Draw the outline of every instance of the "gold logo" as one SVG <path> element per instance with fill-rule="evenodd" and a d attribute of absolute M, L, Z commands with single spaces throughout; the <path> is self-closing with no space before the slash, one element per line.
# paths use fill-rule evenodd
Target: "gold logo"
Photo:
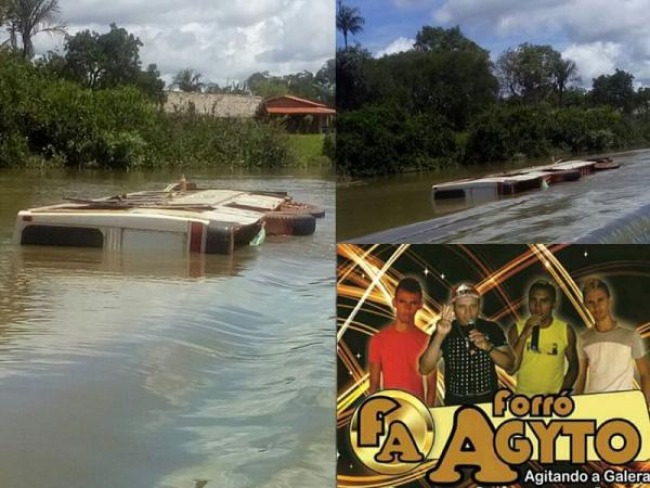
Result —
<path fill-rule="evenodd" d="M 366 399 L 353 415 L 350 430 L 352 449 L 361 462 L 370 469 L 378 473 L 388 475 L 404 474 L 414 469 L 426 459 L 433 446 L 434 436 L 433 420 L 427 407 L 415 396 L 399 390 L 384 390 Z"/>

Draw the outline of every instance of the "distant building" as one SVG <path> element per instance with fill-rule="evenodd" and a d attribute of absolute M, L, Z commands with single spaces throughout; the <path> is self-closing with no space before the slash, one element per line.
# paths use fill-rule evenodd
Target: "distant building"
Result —
<path fill-rule="evenodd" d="M 215 94 L 196 92 L 168 91 L 164 111 L 169 113 L 188 112 L 216 117 L 253 118 L 259 116 L 265 116 L 274 119 L 281 118 L 288 132 L 297 133 L 326 133 L 332 128 L 336 111 L 321 103 L 293 96 L 287 95 L 271 98 L 263 102 L 261 97 L 251 95 Z"/>
<path fill-rule="evenodd" d="M 217 117 L 226 117 L 249 118 L 255 117 L 262 108 L 262 98 L 257 96 L 247 95 L 223 94 L 215 94 L 194 92 L 170 91 L 166 93 L 167 100 L 163 108 L 165 112 L 173 113 L 178 112 L 193 112 L 199 114 Z"/>
<path fill-rule="evenodd" d="M 297 133 L 321 133 L 328 132 L 332 127 L 336 111 L 321 103 L 289 95 L 285 95 L 268 99 L 264 102 L 264 107 L 267 115 L 272 118 L 283 118 L 288 132 Z"/>

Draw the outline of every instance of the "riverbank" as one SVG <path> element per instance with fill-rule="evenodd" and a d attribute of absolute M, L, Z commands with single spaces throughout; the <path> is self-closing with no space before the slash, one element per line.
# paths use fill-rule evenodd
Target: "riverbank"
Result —
<path fill-rule="evenodd" d="M 414 116 L 394 106 L 369 106 L 339 114 L 337 125 L 337 171 L 341 181 L 408 173 L 414 170 L 443 170 L 460 167 L 485 166 L 497 162 L 514 166 L 541 158 L 547 161 L 554 157 L 575 158 L 581 155 L 625 150 L 647 146 L 650 142 L 650 115 L 643 113 L 627 114 L 609 106 L 560 108 L 542 104 L 533 106 L 501 105 L 497 104 L 476 117 L 467 128 L 455 129 L 438 121 L 438 125 L 428 116 Z"/>
<path fill-rule="evenodd" d="M 403 176 L 407 177 L 416 175 L 427 176 L 431 177 L 432 183 L 443 183 L 454 179 L 469 178 L 479 178 L 496 173 L 519 170 L 532 167 L 547 165 L 562 160 L 582 160 L 609 157 L 613 158 L 650 150 L 647 144 L 618 151 L 611 152 L 568 154 L 570 153 L 556 153 L 547 157 L 523 158 L 512 161 L 493 161 L 483 164 L 463 165 L 457 162 L 446 167 L 427 170 L 415 168 L 407 169 L 396 175 L 389 176 L 383 175 L 376 175 L 363 178 L 352 178 L 348 175 L 337 175 L 337 187 L 344 188 L 360 186 Z"/>
<path fill-rule="evenodd" d="M 279 166 L 293 170 L 292 171 L 311 168 L 334 171 L 334 162 L 323 153 L 324 136 L 319 134 L 285 134 L 289 155 L 285 163 Z M 182 170 L 200 170 L 204 168 L 214 168 L 234 174 L 259 170 L 273 170 L 275 166 L 259 165 L 252 167 L 245 164 L 228 163 L 220 158 L 216 161 L 195 159 L 175 161 L 162 161 L 149 165 L 139 165 L 135 167 L 115 168 L 119 170 L 126 169 L 134 170 L 139 169 L 170 168 L 178 168 Z M 48 158 L 41 156 L 30 154 L 20 161 L 5 166 L 5 168 L 24 169 L 48 169 L 66 168 L 65 162 L 59 158 Z M 91 170 L 110 169 L 94 160 L 77 166 L 74 170 Z"/>

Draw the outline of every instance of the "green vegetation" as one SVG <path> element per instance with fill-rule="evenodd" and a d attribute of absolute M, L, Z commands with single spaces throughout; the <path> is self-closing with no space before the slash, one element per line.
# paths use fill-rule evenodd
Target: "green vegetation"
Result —
<path fill-rule="evenodd" d="M 155 63 L 143 68 L 139 53 L 141 40 L 112 23 L 109 31 L 103 34 L 88 30 L 66 36 L 64 24 L 58 22 L 58 0 L 0 0 L 0 27 L 9 33 L 8 43 L 0 45 L 0 168 L 28 165 L 126 169 L 138 167 L 187 166 L 211 166 L 223 168 L 273 168 L 282 166 L 331 163 L 331 159 L 323 156 L 323 136 L 290 137 L 283 123 L 265 119 L 218 118 L 189 111 L 169 114 L 162 109 L 165 100 L 164 83 Z M 315 76 L 308 72 L 278 77 L 259 72 L 250 77 L 250 85 L 221 87 L 201 80 L 202 75 L 190 68 L 182 70 L 175 76 L 172 86 L 190 92 L 254 94 L 266 97 L 265 89 L 325 101 L 334 99 L 334 62 L 332 58 Z M 33 38 L 39 31 L 65 35 L 65 54 L 50 53 L 33 62 Z"/>
<path fill-rule="evenodd" d="M 322 164 L 329 164 L 333 159 L 328 156 L 325 152 L 324 146 L 325 136 L 321 134 L 292 134 L 289 137 L 292 150 L 298 161 L 307 166 Z"/>
<path fill-rule="evenodd" d="M 369 106 L 345 114 L 337 123 L 337 170 L 344 175 L 369 176 L 377 173 L 377 167 L 381 168 L 384 175 L 414 169 L 437 169 L 452 162 L 456 151 L 456 145 L 453 132 L 442 118 L 434 115 L 424 114 L 410 116 L 405 110 L 392 106 Z"/>
<path fill-rule="evenodd" d="M 335 60 L 330 58 L 315 75 L 308 71 L 282 76 L 272 76 L 267 71 L 254 73 L 246 80 L 244 88 L 263 98 L 269 98 L 284 95 L 295 95 L 299 97 L 315 100 L 331 107 L 334 103 L 334 96 L 336 80 Z"/>
<path fill-rule="evenodd" d="M 111 23 L 109 32 L 101 34 L 87 30 L 80 32 L 73 36 L 67 36 L 65 43 L 65 55 L 49 54 L 45 59 L 38 62 L 41 69 L 57 78 L 69 80 L 94 91 L 130 86 L 135 87 L 153 102 L 160 103 L 164 102 L 164 83 L 161 79 L 156 64 L 151 64 L 143 71 L 138 49 L 142 46 L 141 41 L 123 28 L 119 28 Z"/>
<path fill-rule="evenodd" d="M 341 178 L 374 176 L 418 169 L 435 169 L 453 165 L 467 165 L 595 152 L 650 145 L 650 88 L 633 89 L 633 75 L 620 70 L 594 79 L 590 91 L 577 86 L 581 80 L 574 61 L 565 58 L 550 46 L 525 43 L 506 50 L 493 63 L 488 51 L 463 35 L 459 28 L 421 27 L 412 50 L 376 58 L 360 45 L 347 46 L 347 34 L 355 34 L 364 23 L 358 9 L 338 3 L 337 27 L 346 37 L 346 46 L 338 50 L 336 59 L 338 116 L 336 149 L 337 173 Z"/>
<path fill-rule="evenodd" d="M 192 114 L 165 114 L 138 88 L 131 86 L 92 90 L 72 81 L 58 78 L 43 68 L 35 67 L 9 54 L 0 54 L 0 167 L 17 166 L 34 163 L 77 167 L 90 166 L 124 169 L 138 167 L 198 165 L 225 167 L 273 167 L 296 164 L 298 160 L 290 148 L 289 136 L 281 126 L 252 119 L 230 120 Z"/>

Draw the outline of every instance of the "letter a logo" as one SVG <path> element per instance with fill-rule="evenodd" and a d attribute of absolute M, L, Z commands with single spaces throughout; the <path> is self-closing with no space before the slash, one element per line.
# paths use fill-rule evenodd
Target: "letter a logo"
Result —
<path fill-rule="evenodd" d="M 418 464 L 424 462 L 433 445 L 434 435 L 433 420 L 427 407 L 417 398 L 405 392 L 397 390 L 384 390 L 366 399 L 356 411 L 352 420 L 350 430 L 352 448 L 355 454 L 363 464 L 377 473 L 392 475 L 406 473 L 416 468 Z"/>

